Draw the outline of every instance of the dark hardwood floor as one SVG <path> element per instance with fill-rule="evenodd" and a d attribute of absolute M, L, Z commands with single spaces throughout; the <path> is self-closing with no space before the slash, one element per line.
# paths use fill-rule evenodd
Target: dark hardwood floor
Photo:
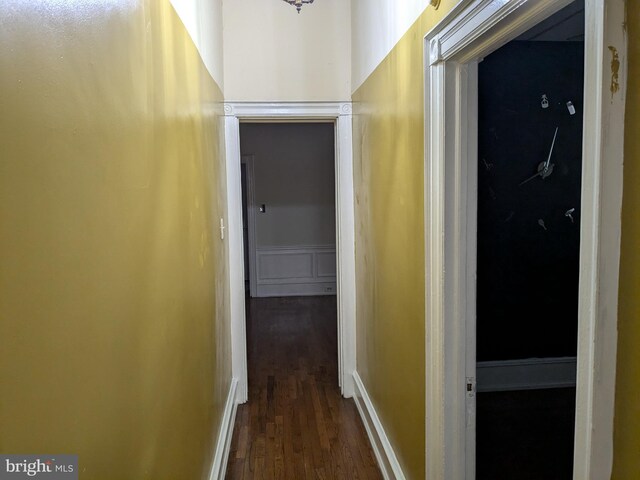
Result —
<path fill-rule="evenodd" d="M 238 409 L 227 471 L 226 479 L 381 479 L 381 475 L 353 400 L 342 398 L 338 387 L 337 370 L 337 346 L 336 301 L 334 296 L 320 297 L 293 297 L 252 299 L 247 302 L 247 334 L 249 385 L 249 401 Z"/>
<path fill-rule="evenodd" d="M 476 480 L 572 480 L 575 401 L 575 388 L 560 388 L 556 389 L 479 393 L 477 397 L 477 465 Z"/>

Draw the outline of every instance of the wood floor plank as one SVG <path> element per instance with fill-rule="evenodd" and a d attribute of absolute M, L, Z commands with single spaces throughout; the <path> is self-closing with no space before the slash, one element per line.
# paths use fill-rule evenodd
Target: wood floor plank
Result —
<path fill-rule="evenodd" d="M 346 479 L 377 480 L 382 478 L 365 431 L 352 400 L 342 398 L 338 387 L 337 366 L 337 326 L 335 297 L 293 297 L 252 299 L 247 302 L 247 333 L 249 392 L 249 402 L 238 409 L 226 475 L 229 480 L 281 479 L 286 480 L 337 480 Z"/>

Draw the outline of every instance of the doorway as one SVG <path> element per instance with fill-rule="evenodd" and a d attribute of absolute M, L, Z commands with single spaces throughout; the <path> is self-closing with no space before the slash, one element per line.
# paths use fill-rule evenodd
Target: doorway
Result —
<path fill-rule="evenodd" d="M 336 295 L 335 155 L 334 122 L 313 123 L 301 122 L 292 123 L 242 122 L 240 126 L 240 141 L 244 176 L 243 201 L 243 214 L 245 274 L 245 286 L 248 280 L 250 298 Z"/>
<path fill-rule="evenodd" d="M 238 382 L 237 403 L 245 403 L 248 398 L 246 327 L 241 171 L 240 122 L 283 122 L 332 123 L 334 129 L 335 167 L 335 199 L 336 277 L 338 381 L 342 395 L 347 398 L 352 397 L 354 392 L 355 348 L 355 240 L 352 146 L 352 114 L 350 103 L 315 102 L 311 103 L 228 103 L 224 105 L 225 119 L 226 183 L 228 203 L 228 232 L 232 366 L 232 376 Z"/>
<path fill-rule="evenodd" d="M 426 303 L 427 358 L 426 429 L 427 476 L 435 478 L 470 479 L 476 478 L 475 461 L 477 372 L 476 367 L 476 295 L 478 180 L 478 168 L 486 168 L 478 154 L 478 81 L 479 63 L 508 42 L 515 39 L 571 3 L 565 0 L 523 0 L 516 2 L 469 0 L 456 5 L 446 17 L 425 39 L 425 110 L 426 114 L 425 217 L 427 261 Z M 624 114 L 624 95 L 612 95 L 606 72 L 611 67 L 605 59 L 624 58 L 626 44 L 620 24 L 624 18 L 623 4 L 607 3 L 606 13 L 602 2 L 585 0 L 585 65 L 583 126 L 579 245 L 578 263 L 579 267 L 577 341 L 576 406 L 573 459 L 573 478 L 605 479 L 610 475 L 612 452 L 613 395 L 615 383 L 615 350 L 621 194 L 622 190 L 622 129 Z M 548 227 L 544 217 L 533 219 L 542 232 Z"/>
<path fill-rule="evenodd" d="M 577 345 L 582 155 L 582 125 L 584 70 L 584 3 L 577 0 L 484 58 L 478 65 L 478 97 L 476 369 L 477 387 L 475 418 L 476 432 L 476 476 L 478 480 L 503 478 L 570 480 L 572 476 L 575 405 L 575 376 Z"/>

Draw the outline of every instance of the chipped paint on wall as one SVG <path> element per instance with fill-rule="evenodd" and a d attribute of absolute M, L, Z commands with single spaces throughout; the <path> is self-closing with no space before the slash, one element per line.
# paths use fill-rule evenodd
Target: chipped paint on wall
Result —
<path fill-rule="evenodd" d="M 427 8 L 386 57 L 354 94 L 354 176 L 356 201 L 357 369 L 392 444 L 406 478 L 425 478 L 425 336 L 424 184 L 423 40 L 425 35 L 452 7 L 455 0 L 443 0 L 440 9 Z"/>
<path fill-rule="evenodd" d="M 612 480 L 635 480 L 640 478 L 640 398 L 640 353 L 639 347 L 640 339 L 640 245 L 640 155 L 640 64 L 640 8 L 629 8 L 627 12 L 628 41 L 627 46 L 627 76 L 626 95 L 624 153 L 624 180 L 623 189 L 621 247 L 618 316 L 618 336 L 614 436 L 614 452 Z"/>
<path fill-rule="evenodd" d="M 611 84 L 610 89 L 612 96 L 619 91 L 619 76 L 620 62 L 618 53 L 617 49 L 613 46 L 609 46 L 608 48 L 612 55 L 611 64 Z"/>

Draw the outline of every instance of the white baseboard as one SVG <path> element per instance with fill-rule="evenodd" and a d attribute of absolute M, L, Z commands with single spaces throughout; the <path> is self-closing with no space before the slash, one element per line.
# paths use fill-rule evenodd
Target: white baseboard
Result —
<path fill-rule="evenodd" d="M 478 362 L 476 369 L 478 392 L 505 391 L 556 388 L 571 387 L 576 385 L 576 357 L 552 357 L 550 358 L 536 358 L 516 360 Z"/>
<path fill-rule="evenodd" d="M 208 480 L 223 480 L 226 474 L 226 470 L 231 444 L 234 427 L 237 408 L 238 405 L 236 400 L 238 381 L 236 378 L 232 379 L 225 407 L 223 414 L 219 433 L 216 445 L 213 464 Z"/>
<path fill-rule="evenodd" d="M 371 445 L 377 460 L 384 479 L 387 480 L 404 480 L 405 478 L 392 446 L 388 438 L 367 392 L 358 373 L 354 372 L 353 374 L 355 390 L 353 397 L 369 437 Z"/>

